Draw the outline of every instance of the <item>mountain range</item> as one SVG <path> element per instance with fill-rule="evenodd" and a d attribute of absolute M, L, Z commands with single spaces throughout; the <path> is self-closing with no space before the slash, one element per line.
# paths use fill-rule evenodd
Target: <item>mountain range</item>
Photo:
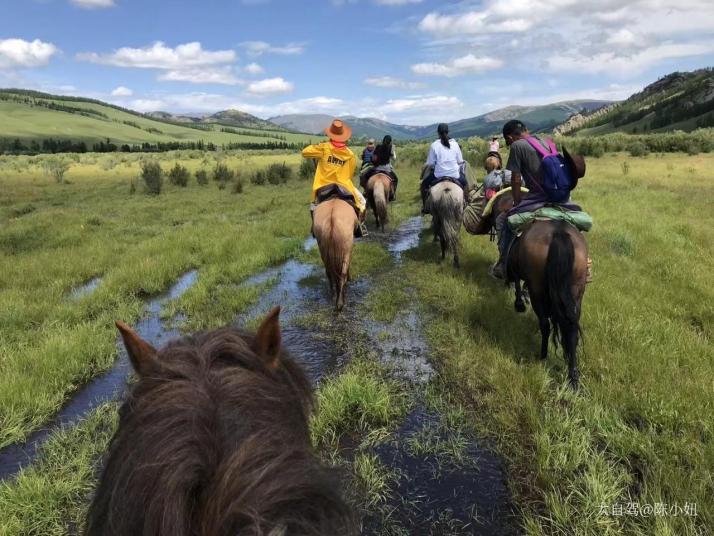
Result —
<path fill-rule="evenodd" d="M 612 104 L 612 101 L 588 100 L 574 100 L 539 106 L 509 106 L 475 117 L 461 120 L 450 123 L 450 134 L 456 137 L 487 136 L 500 133 L 501 128 L 506 121 L 516 118 L 520 119 L 533 131 L 551 130 L 555 126 L 563 122 L 575 114 L 589 113 L 593 111 Z M 360 118 L 352 116 L 342 117 L 353 128 L 353 136 L 357 138 L 381 138 L 387 134 L 396 139 L 421 139 L 435 136 L 437 125 L 415 126 L 400 125 L 374 118 Z M 312 134 L 319 134 L 332 121 L 333 116 L 321 114 L 294 114 L 271 117 L 269 121 L 287 129 Z"/>

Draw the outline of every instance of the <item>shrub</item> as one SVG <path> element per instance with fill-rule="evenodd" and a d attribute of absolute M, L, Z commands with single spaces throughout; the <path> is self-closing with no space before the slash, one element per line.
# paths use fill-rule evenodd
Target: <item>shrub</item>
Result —
<path fill-rule="evenodd" d="M 238 178 L 233 184 L 232 190 L 231 190 L 233 194 L 239 194 L 243 192 L 243 183 L 242 179 Z"/>
<path fill-rule="evenodd" d="M 206 170 L 202 169 L 201 169 L 195 172 L 196 179 L 199 185 L 207 185 L 209 181 L 208 180 L 208 174 Z"/>
<path fill-rule="evenodd" d="M 286 183 L 288 179 L 290 179 L 292 175 L 292 169 L 284 163 L 274 163 L 269 166 L 266 173 L 267 177 L 267 181 L 271 184 L 275 185 L 282 184 Z"/>
<path fill-rule="evenodd" d="M 217 163 L 214 169 L 213 174 L 213 180 L 219 183 L 219 189 L 222 182 L 225 188 L 225 183 L 229 182 L 233 179 L 235 175 L 233 171 L 229 169 L 226 165 L 221 163 Z"/>
<path fill-rule="evenodd" d="M 306 180 L 313 179 L 317 165 L 316 160 L 312 159 L 303 159 L 300 166 L 298 174 L 300 178 Z"/>
<path fill-rule="evenodd" d="M 64 183 L 64 176 L 69 169 L 71 164 L 63 159 L 55 157 L 47 159 L 43 164 L 46 173 L 54 178 L 56 182 L 60 184 Z"/>
<path fill-rule="evenodd" d="M 266 174 L 264 170 L 257 170 L 251 177 L 251 183 L 257 185 L 262 185 L 266 184 L 267 179 Z"/>
<path fill-rule="evenodd" d="M 188 169 L 177 162 L 174 166 L 169 173 L 168 177 L 171 184 L 183 187 L 187 187 L 190 174 Z"/>
<path fill-rule="evenodd" d="M 144 161 L 141 165 L 142 170 L 141 175 L 146 187 L 146 193 L 154 195 L 160 195 L 163 183 L 163 171 L 159 163 L 155 161 Z"/>
<path fill-rule="evenodd" d="M 630 155 L 634 157 L 648 156 L 649 150 L 647 146 L 643 142 L 639 141 L 634 141 L 636 142 L 630 144 L 629 149 Z"/>

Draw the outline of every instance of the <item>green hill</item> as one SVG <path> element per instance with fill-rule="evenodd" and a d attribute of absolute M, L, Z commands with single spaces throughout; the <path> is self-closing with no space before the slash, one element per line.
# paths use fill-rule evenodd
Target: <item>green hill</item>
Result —
<path fill-rule="evenodd" d="M 42 141 L 49 138 L 84 143 L 89 146 L 110 139 L 112 144 L 121 145 L 159 144 L 200 142 L 218 145 L 283 143 L 302 144 L 309 142 L 310 137 L 304 134 L 287 132 L 265 122 L 262 128 L 235 128 L 236 123 L 201 122 L 197 123 L 175 121 L 173 117 L 153 117 L 91 99 L 57 96 L 25 90 L 0 90 L 0 141 L 6 143 L 17 140 L 23 144 Z M 266 130 L 269 125 L 272 130 Z"/>
<path fill-rule="evenodd" d="M 614 132 L 637 133 L 660 132 L 676 130 L 690 131 L 698 128 L 714 126 L 714 69 L 708 68 L 689 72 L 676 72 L 663 77 L 626 100 L 590 114 L 577 114 L 555 129 L 560 134 L 596 135 Z"/>

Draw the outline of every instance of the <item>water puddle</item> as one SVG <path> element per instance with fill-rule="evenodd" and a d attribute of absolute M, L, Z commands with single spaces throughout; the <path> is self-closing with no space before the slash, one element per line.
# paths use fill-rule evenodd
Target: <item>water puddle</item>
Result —
<path fill-rule="evenodd" d="M 423 228 L 423 220 L 422 216 L 416 216 L 409 219 L 403 224 L 387 236 L 387 249 L 392 254 L 396 261 L 400 261 L 404 252 L 419 246 L 420 234 Z"/>
<path fill-rule="evenodd" d="M 128 357 L 122 345 L 118 342 L 119 353 L 116 363 L 109 371 L 91 381 L 70 399 L 50 423 L 43 428 L 31 434 L 26 441 L 7 446 L 0 451 L 0 480 L 12 477 L 25 467 L 31 464 L 35 458 L 38 450 L 55 430 L 62 427 L 74 424 L 84 418 L 93 410 L 105 403 L 123 396 L 131 370 Z M 163 305 L 167 302 L 178 298 L 196 282 L 199 273 L 194 270 L 185 274 L 165 293 L 156 297 L 147 304 L 145 316 L 132 327 L 144 338 L 158 348 L 168 340 L 180 336 L 178 330 L 166 328 L 161 321 L 160 314 Z"/>
<path fill-rule="evenodd" d="M 386 520 L 367 518 L 363 534 L 382 534 L 385 525 L 407 529 L 409 534 L 442 534 L 461 535 L 472 534 L 500 536 L 519 533 L 512 524 L 513 512 L 502 466 L 499 459 L 492 453 L 471 442 L 464 446 L 462 454 L 465 460 L 461 462 L 449 459 L 447 454 L 431 452 L 423 447 L 427 438 L 432 451 L 438 442 L 448 445 L 453 438 L 440 421 L 439 416 L 418 405 L 410 414 L 395 435 L 395 441 L 378 446 L 375 450 L 383 464 L 398 475 L 389 503 L 390 513 Z"/>
<path fill-rule="evenodd" d="M 102 277 L 95 277 L 81 285 L 72 289 L 69 294 L 70 299 L 74 300 L 78 300 L 84 297 L 91 295 L 99 286 L 102 280 Z"/>

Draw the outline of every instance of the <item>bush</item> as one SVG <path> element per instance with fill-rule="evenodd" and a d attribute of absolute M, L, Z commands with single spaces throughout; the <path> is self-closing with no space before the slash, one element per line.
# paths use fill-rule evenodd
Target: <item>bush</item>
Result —
<path fill-rule="evenodd" d="M 243 192 L 243 182 L 239 177 L 233 184 L 232 190 L 231 190 L 233 194 L 239 194 Z"/>
<path fill-rule="evenodd" d="M 231 170 L 225 165 L 219 162 L 214 169 L 213 174 L 213 180 L 219 183 L 219 188 L 221 189 L 225 188 L 225 184 L 233 179 L 235 175 L 233 171 Z M 220 184 L 223 184 L 223 188 L 221 188 Z"/>
<path fill-rule="evenodd" d="M 267 177 L 267 181 L 271 184 L 275 185 L 287 183 L 285 182 L 292 177 L 292 168 L 288 167 L 285 163 L 274 163 L 269 166 L 266 173 Z"/>
<path fill-rule="evenodd" d="M 316 170 L 317 164 L 316 160 L 312 159 L 303 159 L 300 166 L 298 174 L 301 179 L 308 180 L 313 178 Z"/>
<path fill-rule="evenodd" d="M 60 184 L 64 183 L 64 175 L 69 169 L 71 164 L 60 158 L 56 157 L 47 159 L 43 164 L 43 167 L 46 173 L 54 178 L 56 182 Z"/>
<path fill-rule="evenodd" d="M 171 184 L 183 187 L 187 187 L 190 176 L 190 173 L 188 169 L 177 162 L 174 166 L 169 173 L 168 177 Z"/>
<path fill-rule="evenodd" d="M 141 165 L 142 170 L 141 175 L 146 187 L 146 193 L 154 195 L 160 195 L 163 183 L 163 171 L 159 163 L 154 161 L 144 161 Z"/>
<path fill-rule="evenodd" d="M 634 157 L 640 157 L 649 155 L 649 150 L 647 146 L 643 142 L 639 141 L 634 141 L 636 142 L 630 144 L 629 149 L 630 155 Z"/>
<path fill-rule="evenodd" d="M 205 169 L 201 169 L 195 172 L 196 179 L 199 185 L 207 185 L 209 181 L 208 180 L 208 174 Z"/>
<path fill-rule="evenodd" d="M 257 185 L 262 185 L 266 184 L 267 180 L 266 172 L 263 170 L 257 170 L 251 177 L 251 183 Z"/>

